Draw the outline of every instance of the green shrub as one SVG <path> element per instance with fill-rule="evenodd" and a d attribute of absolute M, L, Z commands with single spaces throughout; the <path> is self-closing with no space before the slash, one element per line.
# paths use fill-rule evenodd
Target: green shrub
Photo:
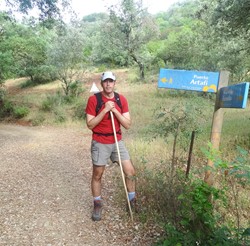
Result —
<path fill-rule="evenodd" d="M 27 80 L 22 83 L 21 82 L 20 88 L 24 89 L 25 88 L 32 87 L 38 85 L 36 83 L 29 79 L 30 80 Z"/>
<path fill-rule="evenodd" d="M 171 176 L 171 157 L 167 160 L 158 160 L 157 164 L 148 159 L 149 156 L 140 152 L 139 146 L 132 146 L 136 148 L 137 179 L 137 190 L 141 205 L 140 212 L 137 218 L 144 224 L 150 223 L 159 224 L 165 223 L 165 233 L 162 240 L 156 245 L 178 245 L 182 246 L 197 245 L 233 245 L 238 246 L 249 245 L 249 227 L 244 217 L 247 213 L 248 208 L 246 204 L 247 198 L 240 200 L 249 189 L 249 163 L 250 159 L 249 152 L 238 147 L 238 154 L 233 161 L 222 160 L 210 149 L 206 152 L 206 156 L 215 162 L 214 169 L 211 170 L 219 181 L 215 186 L 210 186 L 202 180 L 206 168 L 199 168 L 198 163 L 193 164 L 192 172 L 187 180 L 183 167 L 185 159 L 177 155 L 174 163 L 175 169 Z M 224 170 L 228 170 L 228 177 L 224 177 Z M 154 159 L 158 159 L 157 152 Z"/>
<path fill-rule="evenodd" d="M 4 88 L 3 83 L 0 82 L 0 105 L 3 104 L 5 98 L 6 92 Z"/>
<path fill-rule="evenodd" d="M 84 90 L 82 86 L 82 83 L 79 81 L 75 81 L 71 83 L 69 87 L 69 93 L 71 97 L 77 97 L 81 94 L 80 93 L 84 92 Z"/>
<path fill-rule="evenodd" d="M 35 74 L 33 78 L 33 79 L 36 84 L 40 84 L 47 83 L 53 81 L 57 79 L 56 74 L 53 67 L 51 66 L 46 65 L 42 65 L 36 69 Z"/>
<path fill-rule="evenodd" d="M 48 101 L 48 97 L 47 100 L 43 101 L 41 107 L 42 110 L 45 111 L 51 111 L 53 107 L 53 103 L 49 100 Z"/>
<path fill-rule="evenodd" d="M 57 107 L 62 105 L 64 102 L 64 98 L 60 92 L 55 93 L 57 94 L 48 95 L 44 101 L 43 100 L 41 108 L 43 111 L 47 111 L 47 112 L 51 111 Z"/>
<path fill-rule="evenodd" d="M 189 234 L 189 240 L 192 240 L 194 246 L 198 241 L 199 245 L 203 245 L 209 238 L 213 237 L 214 232 L 216 228 L 217 219 L 214 213 L 214 207 L 212 201 L 214 202 L 219 199 L 223 201 L 223 191 L 210 186 L 203 181 L 198 179 L 194 179 L 194 180 L 185 184 L 183 193 L 177 198 L 181 202 L 179 207 L 178 216 L 181 218 L 180 223 L 180 227 L 184 233 L 184 242 L 186 241 L 185 236 L 187 234 Z"/>
<path fill-rule="evenodd" d="M 23 106 L 15 106 L 11 101 L 7 100 L 6 99 L 3 103 L 2 107 L 0 109 L 0 118 L 11 117 L 15 117 L 13 118 L 19 119 L 24 117 L 28 115 L 29 113 L 29 109 L 27 107 Z"/>
<path fill-rule="evenodd" d="M 4 100 L 2 103 L 2 107 L 0 109 L 0 118 L 3 118 L 8 117 L 12 115 L 14 110 L 14 106 L 13 103 L 8 100 Z"/>
<path fill-rule="evenodd" d="M 250 229 L 242 227 L 240 215 L 241 201 L 239 200 L 240 186 L 242 186 L 243 193 L 247 191 L 249 187 L 250 173 L 249 165 L 250 157 L 248 151 L 238 147 L 238 155 L 233 162 L 226 161 L 221 159 L 218 151 L 211 149 L 211 144 L 209 144 L 210 149 L 204 152 L 209 159 L 213 160 L 215 166 L 210 170 L 215 174 L 219 173 L 224 174 L 224 171 L 228 170 L 227 176 L 220 183 L 217 187 L 210 186 L 195 176 L 183 183 L 183 189 L 180 195 L 176 191 L 177 198 L 180 202 L 176 208 L 177 213 L 174 220 L 169 220 L 165 227 L 166 233 L 165 240 L 161 241 L 158 245 L 180 245 L 184 246 L 195 245 L 203 245 L 207 246 L 220 245 L 229 245 L 236 246 L 249 245 L 250 237 Z M 236 212 L 230 212 L 230 223 L 226 219 L 226 215 L 221 213 L 228 210 Z M 235 216 L 234 220 L 231 216 Z"/>
<path fill-rule="evenodd" d="M 54 71 L 52 67 L 44 65 L 41 66 L 32 70 L 33 77 L 32 75 L 30 78 L 30 79 L 21 84 L 21 88 L 33 87 L 34 86 L 42 84 L 48 83 L 57 79 L 57 78 Z M 26 76 L 26 73 L 24 72 L 23 76 Z"/>
<path fill-rule="evenodd" d="M 221 188 L 217 188 L 210 186 L 200 179 L 195 178 L 183 184 L 184 189 L 181 195 L 177 196 L 180 203 L 176 208 L 177 214 L 176 218 L 180 219 L 170 221 L 165 225 L 166 239 L 161 241 L 156 245 L 162 245 L 166 246 L 177 245 L 183 246 L 198 245 L 208 246 L 219 245 L 231 246 L 244 245 L 244 233 L 247 234 L 247 230 L 242 230 L 239 236 L 234 228 L 229 228 L 223 224 L 223 219 L 215 208 L 215 204 L 218 203 L 220 207 L 226 206 L 226 194 Z"/>
<path fill-rule="evenodd" d="M 59 123 L 65 122 L 66 118 L 67 118 L 64 111 L 60 108 L 57 108 L 53 110 L 53 112 L 55 116 L 55 121 Z"/>
<path fill-rule="evenodd" d="M 14 106 L 13 116 L 18 119 L 20 119 L 28 115 L 29 113 L 29 109 L 27 107 L 23 106 L 16 106 L 15 108 Z"/>
<path fill-rule="evenodd" d="M 86 105 L 86 101 L 82 100 L 80 102 L 76 103 L 75 107 L 74 108 L 74 117 L 77 119 L 83 120 L 86 119 L 85 109 Z"/>
<path fill-rule="evenodd" d="M 41 125 L 45 120 L 46 119 L 44 115 L 41 113 L 39 114 L 34 118 L 32 120 L 32 125 L 35 126 Z"/>
<path fill-rule="evenodd" d="M 155 113 L 156 121 L 149 125 L 148 128 L 152 135 L 156 137 L 158 136 L 163 137 L 167 140 L 169 138 L 174 137 L 176 142 L 182 149 L 186 150 L 190 140 L 193 130 L 197 135 L 203 131 L 203 127 L 207 120 L 207 116 L 204 113 L 208 107 L 206 99 L 202 99 L 195 97 L 183 100 L 179 100 L 176 104 L 171 107 L 167 106 L 165 107 L 161 107 L 157 106 Z M 178 146 L 174 146 L 175 149 Z"/>

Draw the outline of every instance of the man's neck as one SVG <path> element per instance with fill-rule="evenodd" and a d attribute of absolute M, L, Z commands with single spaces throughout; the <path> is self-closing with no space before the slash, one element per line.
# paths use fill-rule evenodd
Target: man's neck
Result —
<path fill-rule="evenodd" d="M 102 95 L 105 96 L 105 97 L 110 99 L 114 97 L 114 92 L 108 93 L 107 93 L 103 91 L 102 90 Z"/>

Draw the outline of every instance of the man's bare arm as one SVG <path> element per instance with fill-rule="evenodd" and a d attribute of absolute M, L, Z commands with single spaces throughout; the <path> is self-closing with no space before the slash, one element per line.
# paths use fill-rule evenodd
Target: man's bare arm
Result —
<path fill-rule="evenodd" d="M 86 117 L 86 121 L 87 127 L 91 130 L 97 126 L 102 120 L 107 112 L 109 112 L 114 106 L 115 105 L 111 102 L 106 102 L 105 105 L 104 109 L 97 115 L 95 116 L 87 114 Z"/>
<path fill-rule="evenodd" d="M 131 122 L 130 113 L 128 112 L 122 114 L 115 108 L 113 108 L 112 111 L 115 115 L 118 120 L 125 129 L 129 129 L 131 125 Z"/>

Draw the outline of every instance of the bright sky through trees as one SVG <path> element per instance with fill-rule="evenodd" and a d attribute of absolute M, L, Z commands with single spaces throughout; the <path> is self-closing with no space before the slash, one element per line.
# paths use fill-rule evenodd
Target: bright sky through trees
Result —
<path fill-rule="evenodd" d="M 82 16 L 84 16 L 93 13 L 105 12 L 110 5 L 119 3 L 119 0 L 91 0 L 90 2 L 86 3 L 85 1 L 77 0 L 72 0 L 72 7 L 76 13 Z M 163 11 L 167 11 L 167 10 L 172 4 L 183 1 L 184 0 L 164 0 L 166 1 L 158 0 L 143 0 L 143 6 L 148 8 L 149 13 L 154 14 Z"/>
<path fill-rule="evenodd" d="M 78 19 L 80 19 L 84 16 L 94 13 L 106 12 L 108 8 L 112 5 L 117 4 L 121 1 L 119 0 L 91 0 L 90 2 L 79 0 L 71 0 L 71 5 L 72 9 L 75 13 Z M 166 1 L 158 0 L 142 0 L 143 2 L 143 6 L 148 9 L 148 13 L 155 14 L 163 11 L 167 11 L 168 9 L 172 4 L 185 1 L 186 0 L 164 0 Z M 0 0 L 0 11 L 2 10 L 6 10 L 5 1 L 6 0 Z M 62 16 L 63 16 L 64 21 L 68 22 L 70 18 L 70 15 L 69 15 L 66 10 Z M 38 11 L 35 9 L 31 10 L 33 11 L 29 11 L 29 16 L 38 16 Z M 23 15 L 17 12 L 15 14 L 16 18 L 21 20 Z"/>

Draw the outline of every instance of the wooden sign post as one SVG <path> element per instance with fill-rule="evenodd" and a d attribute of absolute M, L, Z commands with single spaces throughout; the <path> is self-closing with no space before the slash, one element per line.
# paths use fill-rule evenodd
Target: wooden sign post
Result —
<path fill-rule="evenodd" d="M 160 69 L 158 84 L 158 88 L 164 88 L 186 90 L 207 92 L 216 93 L 216 98 L 213 117 L 211 135 L 212 149 L 219 150 L 221 135 L 223 120 L 223 108 L 245 108 L 247 103 L 248 94 L 249 88 L 249 82 L 228 86 L 229 76 L 229 71 L 214 72 L 196 71 L 176 70 L 164 69 Z M 204 181 L 210 185 L 213 185 L 213 176 L 211 170 L 214 166 L 213 160 L 208 160 Z"/>
<path fill-rule="evenodd" d="M 223 122 L 223 109 L 219 107 L 219 102 L 220 94 L 219 96 L 220 90 L 221 88 L 228 85 L 229 76 L 229 72 L 227 71 L 221 71 L 220 73 L 218 87 L 218 91 L 216 95 L 216 100 L 214 110 L 212 125 L 211 135 L 211 139 L 212 147 L 217 150 L 219 150 L 222 126 Z M 205 173 L 205 182 L 212 186 L 213 183 L 213 178 L 211 170 L 207 169 Z M 214 164 L 212 160 L 208 160 L 207 166 L 211 168 L 212 168 Z"/>

